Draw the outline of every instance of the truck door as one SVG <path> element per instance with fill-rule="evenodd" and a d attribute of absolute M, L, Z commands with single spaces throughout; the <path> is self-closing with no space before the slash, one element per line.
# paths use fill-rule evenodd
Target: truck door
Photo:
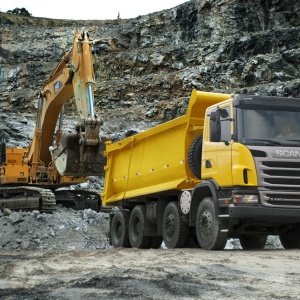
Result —
<path fill-rule="evenodd" d="M 206 116 L 205 125 L 205 129 L 203 139 L 203 144 L 202 167 L 201 169 L 202 179 L 214 179 L 220 187 L 232 186 L 232 144 L 231 137 L 233 129 L 232 106 L 226 102 L 226 104 L 220 105 L 216 108 L 210 110 Z"/>

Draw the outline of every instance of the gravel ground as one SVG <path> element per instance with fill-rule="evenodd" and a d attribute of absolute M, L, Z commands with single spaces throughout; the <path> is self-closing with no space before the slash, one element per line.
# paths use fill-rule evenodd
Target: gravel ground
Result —
<path fill-rule="evenodd" d="M 38 251 L 0 252 L 0 298 L 9 300 L 32 299 L 87 299 L 223 299 L 299 299 L 300 263 L 300 254 L 298 250 L 274 250 L 252 251 L 231 250 L 217 251 L 213 252 L 200 249 L 152 249 L 146 250 L 117 248 L 98 251 Z"/>

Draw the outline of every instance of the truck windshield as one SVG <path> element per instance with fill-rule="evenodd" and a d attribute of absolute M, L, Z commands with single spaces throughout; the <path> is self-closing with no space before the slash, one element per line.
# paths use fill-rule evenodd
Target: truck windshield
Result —
<path fill-rule="evenodd" d="M 237 126 L 238 142 L 248 145 L 261 145 L 276 146 L 280 145 L 285 146 L 300 146 L 300 112 L 298 111 L 284 110 L 284 107 L 281 107 L 281 110 L 271 110 L 269 106 L 267 109 L 261 108 L 257 109 L 247 108 L 237 108 Z"/>

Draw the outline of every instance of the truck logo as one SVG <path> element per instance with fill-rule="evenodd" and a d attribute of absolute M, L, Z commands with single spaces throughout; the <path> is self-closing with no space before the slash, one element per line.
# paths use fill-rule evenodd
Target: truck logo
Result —
<path fill-rule="evenodd" d="M 300 152 L 296 150 L 276 150 L 274 154 L 275 157 L 294 158 L 300 158 Z"/>

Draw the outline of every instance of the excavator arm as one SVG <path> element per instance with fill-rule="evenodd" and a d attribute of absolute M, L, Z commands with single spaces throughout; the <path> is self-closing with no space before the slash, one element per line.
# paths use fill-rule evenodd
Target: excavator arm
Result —
<path fill-rule="evenodd" d="M 52 73 L 46 81 L 41 92 L 39 94 L 39 100 L 35 131 L 33 140 L 28 152 L 27 160 L 30 166 L 30 173 L 33 183 L 42 172 L 49 173 L 49 169 L 53 174 L 57 171 L 62 176 L 72 176 L 76 177 L 93 175 L 98 176 L 103 174 L 103 168 L 105 160 L 102 154 L 104 146 L 99 135 L 101 120 L 95 113 L 94 104 L 94 87 L 95 81 L 93 69 L 92 50 L 92 40 L 86 31 L 78 31 L 74 37 L 72 49 L 64 55 Z M 64 104 L 74 95 L 79 119 L 77 124 L 74 129 L 74 134 L 63 133 L 61 126 L 64 108 Z"/>

